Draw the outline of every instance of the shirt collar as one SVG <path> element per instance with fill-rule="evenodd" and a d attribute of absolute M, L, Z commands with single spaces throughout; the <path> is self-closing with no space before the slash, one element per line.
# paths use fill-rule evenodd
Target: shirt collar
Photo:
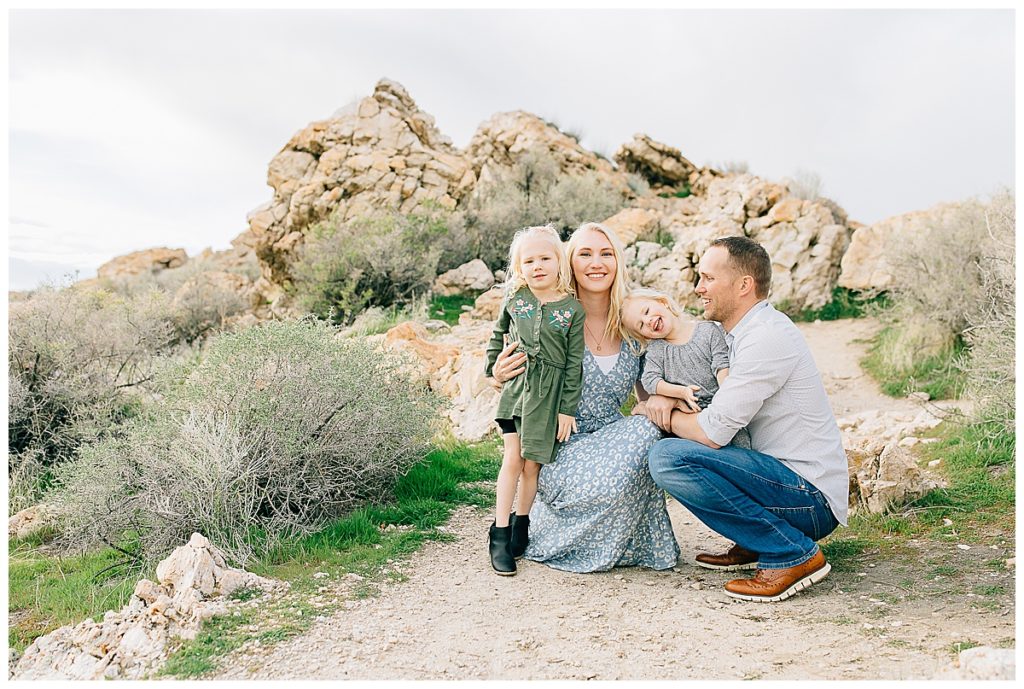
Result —
<path fill-rule="evenodd" d="M 727 342 L 731 344 L 732 340 L 746 328 L 756 315 L 765 308 L 769 306 L 768 300 L 761 300 L 754 305 L 733 328 L 732 330 L 727 333 Z"/>

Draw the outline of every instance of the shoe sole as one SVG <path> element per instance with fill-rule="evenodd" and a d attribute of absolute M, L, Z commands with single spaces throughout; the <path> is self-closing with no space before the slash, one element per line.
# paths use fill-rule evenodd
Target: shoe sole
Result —
<path fill-rule="evenodd" d="M 774 596 L 761 596 L 740 594 L 725 590 L 726 595 L 738 599 L 747 601 L 768 603 L 782 601 L 809 587 L 814 584 L 819 582 L 827 576 L 831 569 L 831 565 L 826 562 L 824 566 L 795 582 L 789 587 L 782 592 Z"/>
<path fill-rule="evenodd" d="M 500 571 L 492 567 L 493 571 L 497 574 L 501 576 L 513 576 L 517 574 L 517 571 L 505 572 Z"/>
<path fill-rule="evenodd" d="M 722 571 L 738 571 L 755 570 L 757 567 L 757 562 L 753 562 L 744 564 L 728 565 L 716 565 L 699 561 L 695 561 L 695 564 L 703 568 Z"/>

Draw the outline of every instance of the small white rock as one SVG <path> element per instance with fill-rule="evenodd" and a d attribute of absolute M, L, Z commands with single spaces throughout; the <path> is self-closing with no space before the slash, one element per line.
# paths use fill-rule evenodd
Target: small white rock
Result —
<path fill-rule="evenodd" d="M 939 466 L 941 462 L 941 459 L 936 459 L 928 462 L 928 466 L 929 468 L 933 468 Z"/>
<path fill-rule="evenodd" d="M 958 549 L 966 551 L 971 549 L 971 546 L 964 544 L 957 544 Z"/>

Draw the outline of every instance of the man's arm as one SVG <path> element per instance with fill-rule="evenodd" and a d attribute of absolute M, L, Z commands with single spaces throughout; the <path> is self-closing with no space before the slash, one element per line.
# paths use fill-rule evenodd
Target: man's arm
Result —
<path fill-rule="evenodd" d="M 698 415 L 694 414 L 688 414 L 677 410 L 672 413 L 671 422 L 671 432 L 678 437 L 695 441 L 705 445 L 713 449 L 719 449 L 722 445 L 717 444 L 708 437 L 698 422 Z"/>

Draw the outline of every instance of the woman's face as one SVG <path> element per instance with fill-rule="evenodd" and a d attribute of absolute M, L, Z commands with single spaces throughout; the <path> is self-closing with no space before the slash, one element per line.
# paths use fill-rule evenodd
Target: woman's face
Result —
<path fill-rule="evenodd" d="M 580 291 L 597 293 L 610 291 L 616 276 L 617 264 L 613 247 L 610 241 L 602 232 L 595 230 L 585 230 L 580 237 L 575 251 L 572 257 L 572 270 Z"/>

